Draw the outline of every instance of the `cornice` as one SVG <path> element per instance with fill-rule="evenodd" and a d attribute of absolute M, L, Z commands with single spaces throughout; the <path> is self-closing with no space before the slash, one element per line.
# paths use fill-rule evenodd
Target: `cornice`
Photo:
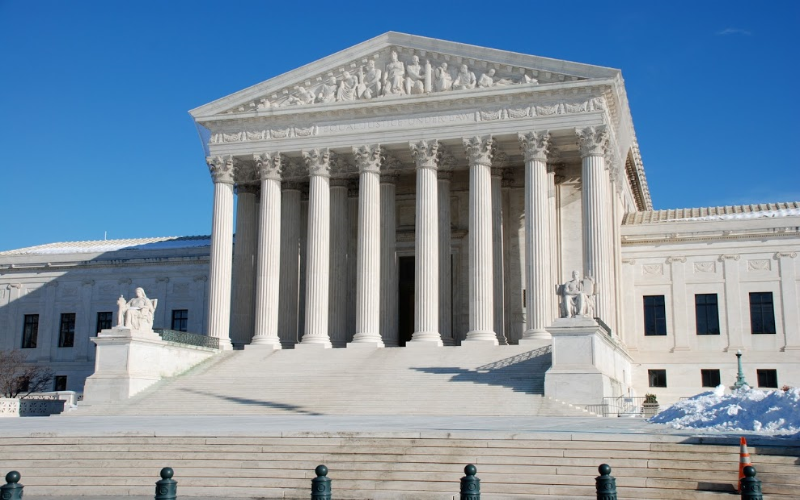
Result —
<path fill-rule="evenodd" d="M 729 231 L 689 232 L 652 234 L 642 235 L 622 235 L 621 242 L 623 246 L 633 246 L 647 244 L 664 244 L 718 242 L 731 241 L 754 240 L 764 238 L 797 238 L 800 234 L 800 228 L 777 228 L 743 231 Z"/>
<path fill-rule="evenodd" d="M 197 255 L 193 256 L 154 258 L 118 259 L 96 261 L 66 261 L 54 263 L 33 263 L 0 265 L 0 276 L 15 273 L 21 273 L 33 270 L 40 270 L 44 269 L 55 272 L 61 269 L 71 269 L 84 267 L 99 268 L 113 268 L 122 265 L 136 267 L 157 265 L 192 264 L 207 262 L 211 259 L 209 255 Z"/>

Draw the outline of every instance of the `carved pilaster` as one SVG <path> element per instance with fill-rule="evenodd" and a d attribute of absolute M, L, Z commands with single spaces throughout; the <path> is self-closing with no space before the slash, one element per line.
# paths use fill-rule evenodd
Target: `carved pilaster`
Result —
<path fill-rule="evenodd" d="M 604 125 L 593 127 L 588 127 L 581 129 L 576 128 L 575 132 L 578 138 L 580 153 L 582 157 L 593 156 L 605 156 L 609 141 L 608 128 Z"/>
<path fill-rule="evenodd" d="M 234 184 L 234 161 L 233 156 L 217 156 L 215 157 L 207 157 L 206 159 L 212 179 L 214 183 L 230 184 Z"/>

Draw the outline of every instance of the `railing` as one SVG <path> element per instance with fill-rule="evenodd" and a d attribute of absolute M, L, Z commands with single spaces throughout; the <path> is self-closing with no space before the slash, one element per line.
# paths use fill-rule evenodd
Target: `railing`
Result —
<path fill-rule="evenodd" d="M 631 397 L 621 396 L 619 397 L 608 397 L 604 398 L 604 402 L 600 404 L 584 405 L 584 409 L 605 417 L 651 418 L 660 411 L 658 403 L 651 403 L 647 402 L 645 397 Z"/>
<path fill-rule="evenodd" d="M 154 329 L 155 333 L 161 336 L 162 340 L 182 344 L 217 349 L 219 349 L 219 339 L 215 337 L 168 329 Z"/>

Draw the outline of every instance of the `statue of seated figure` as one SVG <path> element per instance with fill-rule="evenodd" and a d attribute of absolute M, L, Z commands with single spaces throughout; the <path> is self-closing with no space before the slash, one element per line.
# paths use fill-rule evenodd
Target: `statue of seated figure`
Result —
<path fill-rule="evenodd" d="M 142 288 L 138 287 L 135 291 L 136 296 L 126 303 L 121 295 L 117 302 L 118 306 L 118 320 L 117 327 L 122 327 L 124 321 L 124 327 L 138 330 L 151 331 L 153 327 L 153 323 L 154 313 L 157 306 L 157 299 L 149 299 Z"/>
<path fill-rule="evenodd" d="M 582 279 L 577 271 L 573 271 L 571 280 L 562 285 L 558 285 L 557 292 L 561 297 L 560 318 L 571 318 L 580 317 L 593 318 L 595 306 L 594 302 L 595 288 L 594 280 L 590 277 L 586 277 Z"/>

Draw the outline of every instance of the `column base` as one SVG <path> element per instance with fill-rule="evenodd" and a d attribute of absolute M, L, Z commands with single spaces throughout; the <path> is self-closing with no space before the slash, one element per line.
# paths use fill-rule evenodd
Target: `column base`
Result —
<path fill-rule="evenodd" d="M 229 338 L 220 338 L 219 341 L 219 349 L 224 351 L 233 350 L 233 345 L 230 340 Z"/>
<path fill-rule="evenodd" d="M 382 341 L 367 340 L 359 341 L 354 341 L 347 343 L 346 346 L 349 350 L 351 348 L 360 349 L 377 349 L 386 347 Z"/>
<path fill-rule="evenodd" d="M 347 344 L 347 347 L 361 347 L 361 346 L 377 348 L 381 348 L 385 347 L 383 340 L 379 334 L 363 332 L 360 332 L 355 334 L 352 341 Z"/>
<path fill-rule="evenodd" d="M 279 340 L 269 341 L 265 341 L 259 342 L 254 338 L 252 344 L 246 344 L 244 347 L 245 350 L 281 350 L 282 346 Z"/>
<path fill-rule="evenodd" d="M 413 333 L 412 340 L 406 342 L 405 347 L 408 348 L 420 348 L 443 347 L 443 343 L 441 339 L 432 338 L 428 338 L 416 339 L 417 333 Z"/>
<path fill-rule="evenodd" d="M 473 330 L 467 333 L 466 339 L 462 341 L 462 345 L 466 342 L 478 342 L 482 344 L 486 344 L 497 345 L 499 344 L 496 333 L 492 331 Z"/>
<path fill-rule="evenodd" d="M 302 342 L 295 344 L 294 349 L 331 349 L 333 345 L 329 342 Z"/>
<path fill-rule="evenodd" d="M 528 330 L 523 333 L 523 336 L 518 343 L 522 344 L 526 340 L 548 340 L 552 339 L 552 335 L 545 330 Z"/>

